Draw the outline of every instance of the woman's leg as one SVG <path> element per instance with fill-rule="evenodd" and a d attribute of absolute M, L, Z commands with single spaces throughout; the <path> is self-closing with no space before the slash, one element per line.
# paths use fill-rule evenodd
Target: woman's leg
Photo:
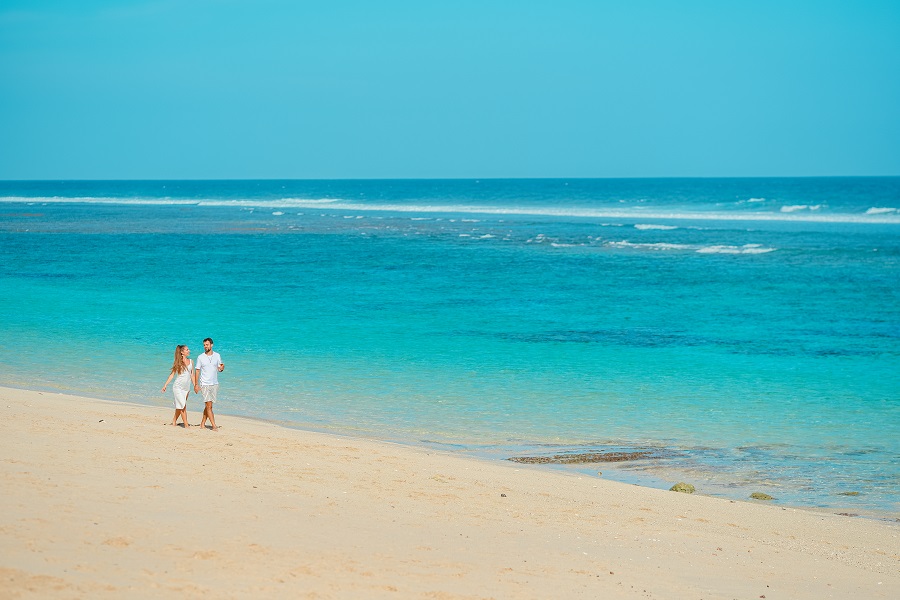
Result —
<path fill-rule="evenodd" d="M 190 392 L 185 392 L 184 406 L 181 410 L 183 423 L 185 428 L 190 427 L 187 416 L 186 408 L 187 400 Z"/>

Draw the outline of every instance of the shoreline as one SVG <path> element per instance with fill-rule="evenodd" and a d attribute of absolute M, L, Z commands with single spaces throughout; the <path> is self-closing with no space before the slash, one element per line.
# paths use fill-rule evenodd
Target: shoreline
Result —
<path fill-rule="evenodd" d="M 841 504 L 813 505 L 779 497 L 780 483 L 752 484 L 734 482 L 741 474 L 732 472 L 723 478 L 715 477 L 719 472 L 712 465 L 689 472 L 684 468 L 634 461 L 621 462 L 603 462 L 563 465 L 558 464 L 518 465 L 520 467 L 613 481 L 624 484 L 665 491 L 678 482 L 692 483 L 698 489 L 694 494 L 727 500 L 754 504 L 765 503 L 784 508 L 874 520 L 890 523 L 900 522 L 900 510 L 856 506 L 850 503 Z M 294 421 L 222 412 L 224 417 L 242 419 L 298 431 L 383 443 L 480 460 L 505 463 L 516 457 L 595 451 L 599 452 L 616 451 L 626 448 L 630 451 L 650 449 L 661 454 L 671 451 L 669 447 L 650 444 L 639 445 L 590 443 L 562 443 L 550 444 L 543 442 L 512 444 L 487 443 L 483 444 L 420 439 L 410 436 L 405 438 L 397 436 L 380 437 L 370 430 L 323 426 L 312 422 Z M 170 406 L 169 395 L 149 396 L 149 402 L 103 397 L 85 396 L 79 391 L 62 391 L 49 382 L 44 386 L 28 388 L 7 384 L 0 385 L 0 390 L 34 391 L 50 394 L 60 394 L 149 408 L 165 408 Z M 751 492 L 763 492 L 777 495 L 772 501 L 766 502 L 750 499 Z M 195 402 L 190 412 L 198 422 L 200 413 Z"/>
<path fill-rule="evenodd" d="M 645 597 L 892 598 L 900 594 L 900 526 L 872 519 L 856 519 L 806 510 L 677 493 L 584 476 L 367 439 L 303 430 L 222 414 L 219 433 L 168 426 L 172 409 L 46 392 L 0 387 L 0 448 L 4 494 L 0 502 L 0 595 L 7 597 L 201 597 L 248 597 L 260 594 L 334 598 L 367 597 L 421 598 L 526 597 Z"/>

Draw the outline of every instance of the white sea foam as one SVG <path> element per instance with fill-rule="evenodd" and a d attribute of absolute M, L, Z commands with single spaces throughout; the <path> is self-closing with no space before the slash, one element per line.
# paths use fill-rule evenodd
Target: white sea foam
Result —
<path fill-rule="evenodd" d="M 200 199 L 183 198 L 111 197 L 29 197 L 8 196 L 0 198 L 0 203 L 14 203 L 18 202 L 31 203 L 90 204 L 139 205 L 154 205 L 163 206 L 170 205 L 181 206 L 185 205 L 204 206 L 229 206 L 247 208 L 293 208 L 316 207 L 337 202 L 333 199 L 299 199 L 289 198 L 274 200 L 255 200 L 249 199 L 233 200 L 204 198 Z"/>
<path fill-rule="evenodd" d="M 900 212 L 897 208 L 889 207 L 872 207 L 867 210 L 865 214 L 870 215 L 891 214 L 895 213 Z"/>
<path fill-rule="evenodd" d="M 276 211 L 272 212 L 272 215 L 276 216 L 280 216 L 284 215 L 284 212 L 280 211 Z"/>
<path fill-rule="evenodd" d="M 900 210 L 880 210 L 856 214 L 848 213 L 826 214 L 819 212 L 820 205 L 796 205 L 782 207 L 780 212 L 753 212 L 656 210 L 644 208 L 621 209 L 605 208 L 510 207 L 443 204 L 364 204 L 336 199 L 312 199 L 288 198 L 273 200 L 245 199 L 238 200 L 212 199 L 142 198 L 53 197 L 8 197 L 0 197 L 0 203 L 81 203 L 133 205 L 189 205 L 209 207 L 228 207 L 280 209 L 329 208 L 335 210 L 365 212 L 428 213 L 470 215 L 478 214 L 616 219 L 634 219 L 637 215 L 642 219 L 665 220 L 722 221 L 760 221 L 900 224 Z"/>
<path fill-rule="evenodd" d="M 604 244 L 606 247 L 617 248 L 623 248 L 658 251 L 692 251 L 704 254 L 762 254 L 775 251 L 776 248 L 765 247 L 760 244 L 748 244 L 741 246 L 720 245 L 702 246 L 684 244 L 664 243 L 637 243 L 626 241 L 611 241 Z"/>
<path fill-rule="evenodd" d="M 721 245 L 707 246 L 698 249 L 695 251 L 699 253 L 718 254 L 762 254 L 771 252 L 777 249 L 765 247 L 759 244 L 747 244 L 742 246 Z"/>
<path fill-rule="evenodd" d="M 627 241 L 612 241 L 605 244 L 606 246 L 616 248 L 628 248 L 654 250 L 689 250 L 695 248 L 692 246 L 683 244 L 661 243 L 634 243 Z"/>
<path fill-rule="evenodd" d="M 153 205 L 195 205 L 200 204 L 198 200 L 164 198 L 116 198 L 94 197 L 11 197 L 0 197 L 0 202 L 5 203 L 22 203 L 35 204 L 39 203 L 48 204 L 109 204 L 120 205 L 124 204 Z"/>
<path fill-rule="evenodd" d="M 799 211 L 807 210 L 812 211 L 818 211 L 821 207 L 821 205 L 788 205 L 786 206 L 782 206 L 780 210 L 783 213 L 791 213 Z"/>
<path fill-rule="evenodd" d="M 672 230 L 679 228 L 676 226 L 665 225 L 653 224 L 635 224 L 633 228 L 640 230 Z"/>

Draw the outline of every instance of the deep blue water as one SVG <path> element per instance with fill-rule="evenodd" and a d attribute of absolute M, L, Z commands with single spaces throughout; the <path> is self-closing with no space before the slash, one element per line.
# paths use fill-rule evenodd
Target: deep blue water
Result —
<path fill-rule="evenodd" d="M 900 495 L 900 178 L 821 179 L 76 182 L 0 182 L 0 382 L 166 406 L 170 397 L 159 393 L 176 344 L 189 343 L 196 357 L 204 337 L 212 336 L 227 365 L 217 412 L 270 419 L 302 427 L 357 434 L 496 457 L 608 449 L 653 449 L 656 459 L 596 467 L 608 477 L 665 487 L 680 479 L 695 482 L 701 492 L 738 498 L 763 490 L 787 504 L 898 514 Z"/>

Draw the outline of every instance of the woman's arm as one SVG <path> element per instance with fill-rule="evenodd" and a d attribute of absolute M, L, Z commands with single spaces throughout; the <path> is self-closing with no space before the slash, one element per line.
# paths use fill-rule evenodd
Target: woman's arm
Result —
<path fill-rule="evenodd" d="M 169 376 L 164 385 L 162 388 L 162 392 L 165 392 L 168 385 L 171 381 L 174 376 L 174 371 L 173 371 L 171 372 L 170 372 Z"/>

